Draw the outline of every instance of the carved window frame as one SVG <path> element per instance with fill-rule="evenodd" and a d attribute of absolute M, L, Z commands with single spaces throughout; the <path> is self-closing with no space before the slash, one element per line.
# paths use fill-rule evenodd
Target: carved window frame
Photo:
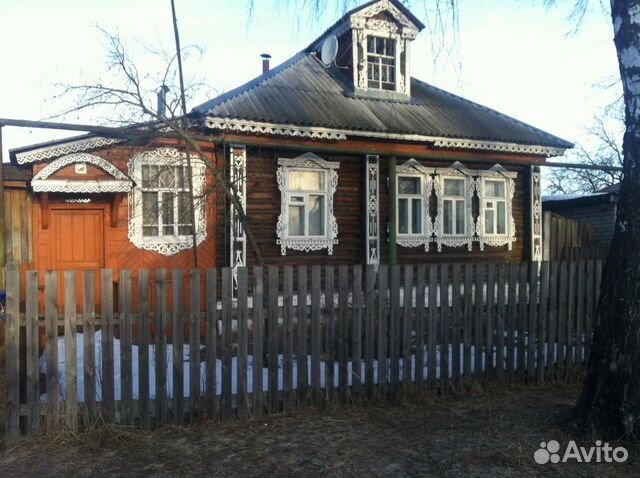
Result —
<path fill-rule="evenodd" d="M 192 248 L 193 244 L 192 235 L 143 236 L 142 187 L 134 186 L 129 194 L 129 207 L 128 238 L 137 248 L 156 252 L 166 256 L 174 255 L 182 251 Z M 129 175 L 137 186 L 142 184 L 142 165 L 172 166 L 186 164 L 186 154 L 174 148 L 161 147 L 153 150 L 138 153 L 129 161 Z M 207 237 L 206 225 L 205 202 L 203 197 L 205 182 L 206 166 L 199 158 L 191 157 L 191 161 L 193 181 L 193 192 L 197 202 L 195 210 L 196 244 L 201 244 Z"/>
<path fill-rule="evenodd" d="M 479 201 L 479 214 L 476 226 L 476 232 L 480 246 L 481 252 L 487 246 L 497 247 L 507 245 L 508 250 L 512 250 L 513 242 L 516 242 L 516 232 L 515 221 L 513 215 L 513 199 L 515 191 L 515 179 L 519 173 L 509 171 L 498 164 L 496 164 L 488 170 L 478 171 L 475 183 L 475 187 Z M 502 180 L 505 182 L 506 218 L 506 234 L 489 234 L 485 233 L 485 182 L 488 180 Z"/>
<path fill-rule="evenodd" d="M 277 183 L 281 193 L 281 210 L 276 227 L 277 244 L 281 246 L 281 255 L 285 256 L 288 249 L 307 252 L 327 249 L 327 255 L 333 255 L 333 246 L 338 244 L 338 228 L 333 209 L 335 192 L 337 188 L 339 163 L 327 161 L 313 153 L 309 152 L 294 158 L 278 158 Z M 325 221 L 325 236 L 288 236 L 289 210 L 289 196 L 296 194 L 288 189 L 289 172 L 300 170 L 320 170 L 325 172 L 325 192 L 326 196 Z"/>
<path fill-rule="evenodd" d="M 401 246 L 406 247 L 416 247 L 423 246 L 427 252 L 432 241 L 434 231 L 429 209 L 429 201 L 433 188 L 433 179 L 434 169 L 422 166 L 419 162 L 412 158 L 396 168 L 396 204 L 394 205 L 396 212 L 396 243 Z M 421 181 L 422 213 L 422 232 L 419 234 L 410 234 L 400 233 L 399 214 L 399 206 L 400 200 L 399 193 L 398 182 L 401 177 L 418 177 Z"/>
<path fill-rule="evenodd" d="M 440 168 L 436 170 L 436 176 L 434 182 L 434 187 L 437 204 L 437 210 L 434 222 L 435 240 L 438 252 L 442 252 L 442 246 L 445 245 L 449 247 L 461 247 L 466 245 L 469 251 L 471 251 L 476 232 L 476 228 L 472 210 L 472 206 L 475 187 L 474 180 L 474 176 L 475 172 L 468 169 L 458 161 L 447 168 Z M 463 179 L 465 182 L 464 194 L 465 202 L 465 234 L 444 234 L 444 227 L 443 213 L 444 209 L 444 179 Z"/>

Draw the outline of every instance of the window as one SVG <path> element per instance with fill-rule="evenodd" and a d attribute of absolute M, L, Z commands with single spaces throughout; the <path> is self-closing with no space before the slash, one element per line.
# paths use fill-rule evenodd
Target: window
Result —
<path fill-rule="evenodd" d="M 487 234 L 505 235 L 507 233 L 506 229 L 507 219 L 507 210 L 505 188 L 505 181 L 501 180 L 485 180 L 484 215 L 484 232 Z"/>
<path fill-rule="evenodd" d="M 333 198 L 337 185 L 339 163 L 326 161 L 312 153 L 307 153 L 293 159 L 280 158 L 278 162 L 279 166 L 277 174 L 278 184 L 281 191 L 282 206 L 276 229 L 278 238 L 277 242 L 281 247 L 281 254 L 286 256 L 286 248 L 308 251 L 326 248 L 331 256 L 333 249 L 333 245 L 337 244 L 337 225 L 333 212 Z"/>
<path fill-rule="evenodd" d="M 446 235 L 464 235 L 466 232 L 465 228 L 466 216 L 467 216 L 466 209 L 465 186 L 466 180 L 455 178 L 444 178 L 443 183 L 443 233 Z"/>
<path fill-rule="evenodd" d="M 423 202 L 422 181 L 419 176 L 398 176 L 397 180 L 398 196 L 397 209 L 398 235 L 418 235 L 422 234 L 423 228 L 423 209 L 422 211 Z"/>
<path fill-rule="evenodd" d="M 395 39 L 375 36 L 368 36 L 366 41 L 367 59 L 367 72 L 368 88 L 387 90 L 395 91 L 396 87 L 396 58 Z"/>
<path fill-rule="evenodd" d="M 478 172 L 476 186 L 480 208 L 476 228 L 481 251 L 487 245 L 496 247 L 507 245 L 509 250 L 513 249 L 511 244 L 516 241 L 515 232 L 515 222 L 513 216 L 512 205 L 515 185 L 516 172 L 509 171 L 497 164 L 488 170 Z"/>
<path fill-rule="evenodd" d="M 192 247 L 193 224 L 191 220 L 186 157 L 184 153 L 172 148 L 158 148 L 158 149 L 137 154 L 130 162 L 129 173 L 136 185 L 130 194 L 129 240 L 139 248 L 158 252 L 164 255 L 171 255 Z M 204 201 L 201 197 L 204 190 L 205 176 L 205 165 L 196 158 L 191 158 L 195 204 L 196 228 L 196 241 L 199 245 L 206 237 Z"/>

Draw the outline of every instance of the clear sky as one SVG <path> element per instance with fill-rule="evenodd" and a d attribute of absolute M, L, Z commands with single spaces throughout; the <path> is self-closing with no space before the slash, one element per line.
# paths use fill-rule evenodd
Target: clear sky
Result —
<path fill-rule="evenodd" d="M 610 18 L 597 0 L 577 34 L 566 36 L 572 25 L 567 19 L 571 0 L 560 1 L 560 8 L 545 9 L 539 0 L 460 0 L 460 43 L 454 61 L 439 61 L 434 65 L 431 45 L 434 38 L 425 30 L 412 45 L 412 75 L 572 141 L 583 141 L 585 128 L 600 108 L 618 94 L 616 90 L 603 91 L 595 85 L 618 75 Z M 105 71 L 105 39 L 96 27 L 119 33 L 124 40 L 173 51 L 170 0 L 3 0 L 0 4 L 0 43 L 3 47 L 0 80 L 0 117 L 27 119 L 45 119 L 71 106 L 65 99 L 53 99 L 57 92 L 55 83 L 91 83 Z M 268 52 L 273 56 L 272 65 L 279 64 L 305 47 L 341 16 L 340 0 L 328 0 L 329 7 L 315 20 L 289 5 L 305 2 L 281 0 L 254 0 L 255 8 L 249 19 L 246 0 L 176 0 L 182 45 L 197 44 L 204 48 L 204 54 L 186 63 L 187 74 L 203 77 L 214 91 L 223 92 L 250 80 L 261 72 L 260 52 Z M 3 134 L 5 150 L 70 134 L 6 127 Z M 156 64 L 147 61 L 143 49 L 133 48 L 139 56 L 139 69 L 155 74 Z M 63 118 L 70 122 L 95 123 L 100 119 L 91 113 Z M 425 16 L 424 6 L 432 0 L 414 0 L 412 10 L 422 20 Z M 189 105 L 189 109 L 208 98 L 203 97 Z"/>

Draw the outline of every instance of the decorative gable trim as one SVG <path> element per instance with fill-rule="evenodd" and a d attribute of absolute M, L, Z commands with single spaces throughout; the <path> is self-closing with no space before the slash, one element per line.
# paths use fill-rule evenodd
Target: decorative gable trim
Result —
<path fill-rule="evenodd" d="M 98 136 L 89 138 L 72 141 L 57 145 L 44 147 L 22 153 L 15 153 L 17 164 L 24 164 L 37 162 L 46 160 L 61 156 L 99 148 L 126 141 L 121 138 L 115 138 Z"/>
<path fill-rule="evenodd" d="M 79 163 L 83 163 L 90 164 L 99 168 L 112 176 L 116 179 L 125 180 L 129 180 L 128 177 L 111 163 L 104 159 L 94 155 L 86 153 L 77 153 L 75 154 L 70 154 L 59 158 L 50 163 L 38 173 L 34 177 L 33 179 L 46 179 L 59 170 L 72 164 Z"/>
<path fill-rule="evenodd" d="M 281 124 L 277 124 L 258 122 L 243 120 L 236 120 L 229 118 L 222 118 L 208 117 L 204 120 L 206 128 L 252 133 L 298 137 L 315 139 L 338 140 L 343 140 L 347 139 L 346 134 L 325 128 L 309 127 Z"/>

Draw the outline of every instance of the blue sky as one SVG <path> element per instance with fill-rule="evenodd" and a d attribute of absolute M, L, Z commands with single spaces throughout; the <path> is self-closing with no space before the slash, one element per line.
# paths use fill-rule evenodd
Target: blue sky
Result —
<path fill-rule="evenodd" d="M 602 90 L 594 85 L 617 76 L 617 65 L 610 21 L 596 1 L 577 34 L 566 36 L 572 25 L 567 19 L 570 1 L 562 2 L 559 8 L 546 9 L 537 1 L 511 0 L 460 0 L 460 40 L 457 56 L 434 63 L 431 45 L 433 39 L 427 31 L 421 33 L 412 48 L 412 75 L 440 87 L 515 117 L 572 141 L 583 141 L 584 130 L 598 110 L 618 94 L 617 89 Z M 97 26 L 119 35 L 132 44 L 141 70 L 153 73 L 157 66 L 139 45 L 161 46 L 170 51 L 174 48 L 169 1 L 102 0 L 3 0 L 0 4 L 0 44 L 4 45 L 0 91 L 0 117 L 27 119 L 45 119 L 70 106 L 66 99 L 53 99 L 57 91 L 55 83 L 90 83 L 104 73 L 106 47 Z M 274 65 L 284 61 L 315 39 L 342 14 L 339 0 L 328 0 L 329 7 L 316 19 L 289 6 L 286 0 L 256 0 L 253 15 L 247 19 L 247 2 L 239 0 L 176 0 L 182 45 L 197 44 L 203 48 L 203 54 L 186 63 L 187 74 L 204 78 L 213 90 L 224 92 L 257 76 L 261 72 L 260 53 L 269 51 Z M 7 127 L 3 133 L 5 150 L 69 134 Z M 68 121 L 95 123 L 98 118 L 94 112 L 64 118 Z M 414 0 L 412 9 L 419 18 L 424 18 L 423 0 Z"/>

